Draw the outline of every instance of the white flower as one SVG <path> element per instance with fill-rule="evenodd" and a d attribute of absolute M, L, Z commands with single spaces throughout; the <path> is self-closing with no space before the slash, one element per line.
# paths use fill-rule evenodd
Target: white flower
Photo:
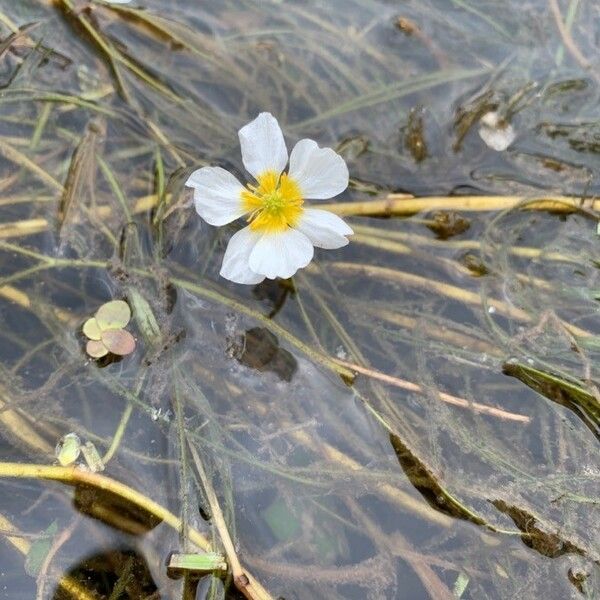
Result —
<path fill-rule="evenodd" d="M 321 148 L 313 140 L 303 139 L 296 144 L 290 155 L 288 173 L 283 172 L 289 160 L 283 134 L 276 119 L 269 113 L 261 113 L 257 118 L 239 130 L 243 164 L 257 182 L 245 187 L 229 172 L 219 167 L 204 167 L 191 174 L 185 185 L 194 188 L 195 206 L 198 214 L 211 225 L 222 226 L 246 215 L 249 224 L 233 235 L 226 250 L 220 274 L 233 282 L 244 284 L 257 284 L 265 278 L 289 278 L 300 268 L 306 267 L 313 258 L 314 246 L 327 249 L 340 248 L 349 243 L 347 237 L 354 232 L 342 219 L 330 212 L 305 206 L 305 199 L 328 199 L 340 194 L 348 186 L 349 174 L 343 158 L 330 148 Z"/>

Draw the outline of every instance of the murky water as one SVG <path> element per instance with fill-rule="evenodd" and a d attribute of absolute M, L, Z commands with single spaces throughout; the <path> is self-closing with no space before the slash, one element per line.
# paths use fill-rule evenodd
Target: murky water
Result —
<path fill-rule="evenodd" d="M 240 597 L 299 599 L 596 598 L 600 595 L 599 484 L 598 298 L 600 294 L 595 206 L 589 199 L 570 212 L 541 210 L 533 201 L 545 195 L 598 195 L 598 7 L 591 2 L 434 0 L 382 1 L 229 1 L 159 0 L 121 5 L 65 0 L 0 0 L 0 370 L 0 598 L 211 599 Z M 239 224 L 216 229 L 199 220 L 182 185 L 193 168 L 218 163 L 244 178 L 236 130 L 265 109 L 278 116 L 290 146 L 304 136 L 338 149 L 350 166 L 351 186 L 338 201 L 356 203 L 346 218 L 356 232 L 350 247 L 317 254 L 313 264 L 289 281 L 241 287 L 218 276 L 226 243 Z M 127 328 L 137 339 L 136 350 L 119 360 L 87 358 L 82 325 L 103 303 L 124 298 L 135 311 Z M 223 549 L 223 526 L 229 532 L 244 573 L 263 587 L 247 586 L 228 571 L 168 568 L 176 556 Z M 357 207 L 395 192 L 424 197 L 421 212 L 369 217 Z M 88 446 L 71 467 L 58 467 L 55 445 L 70 432 Z M 494 112 L 496 125 L 481 132 L 480 118 Z M 470 205 L 461 196 L 491 196 Z"/>

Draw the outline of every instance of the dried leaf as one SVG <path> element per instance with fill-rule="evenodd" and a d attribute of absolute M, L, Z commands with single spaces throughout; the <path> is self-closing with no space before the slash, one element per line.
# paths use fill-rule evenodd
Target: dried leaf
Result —
<path fill-rule="evenodd" d="M 101 331 L 97 321 L 95 318 L 90 318 L 84 323 L 83 328 L 83 333 L 88 339 L 97 341 L 101 340 Z"/>
<path fill-rule="evenodd" d="M 96 319 L 99 327 L 102 331 L 120 329 L 124 327 L 129 323 L 131 316 L 131 311 L 129 306 L 125 301 L 119 300 L 108 302 L 99 308 L 96 314 Z"/>
<path fill-rule="evenodd" d="M 109 352 L 116 355 L 122 356 L 130 354 L 134 351 L 136 343 L 132 335 L 127 331 L 120 329 L 112 329 L 102 332 L 102 342 Z"/>

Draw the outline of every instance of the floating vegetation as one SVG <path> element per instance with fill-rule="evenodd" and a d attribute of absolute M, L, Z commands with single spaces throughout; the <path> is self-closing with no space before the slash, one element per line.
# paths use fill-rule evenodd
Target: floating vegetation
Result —
<path fill-rule="evenodd" d="M 198 1 L 0 0 L 0 565 L 0 589 L 9 600 L 291 599 L 599 598 L 600 594 L 599 307 L 598 76 L 594 66 L 600 5 L 568 0 L 464 0 Z M 271 245 L 258 262 L 248 245 L 229 263 L 241 231 L 274 229 L 287 235 L 313 195 L 310 208 L 330 215 L 307 229 L 301 256 L 284 255 L 290 245 Z M 301 194 L 287 180 L 300 172 L 331 187 Z M 242 155 L 236 137 L 260 116 L 269 145 L 247 135 Z M 201 173 L 222 176 L 226 193 L 212 182 L 210 199 Z M 297 151 L 312 167 L 298 171 Z M 243 192 L 250 210 L 237 211 Z"/>
<path fill-rule="evenodd" d="M 76 462 L 80 455 L 82 448 L 81 449 L 82 444 L 78 435 L 74 433 L 69 433 L 62 438 L 57 445 L 55 453 L 58 461 L 61 466 L 68 466 Z"/>
<path fill-rule="evenodd" d="M 136 342 L 131 333 L 124 329 L 128 324 L 131 318 L 131 311 L 128 304 L 121 300 L 107 302 L 101 306 L 93 317 L 87 320 L 84 324 L 82 330 L 88 341 L 86 345 L 86 353 L 93 358 L 102 358 L 110 353 L 119 356 L 124 356 L 132 353 L 135 349 Z"/>

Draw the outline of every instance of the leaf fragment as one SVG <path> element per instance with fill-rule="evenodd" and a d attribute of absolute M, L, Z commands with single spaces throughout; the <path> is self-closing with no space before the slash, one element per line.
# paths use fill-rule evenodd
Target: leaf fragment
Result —
<path fill-rule="evenodd" d="M 170 555 L 168 562 L 168 568 L 186 571 L 205 572 L 210 572 L 216 570 L 227 570 L 227 565 L 224 556 L 218 553 L 209 552 L 200 554 L 182 554 L 174 553 Z"/>
<path fill-rule="evenodd" d="M 458 576 L 454 584 L 453 589 L 453 596 L 458 600 L 461 598 L 466 590 L 470 580 L 469 576 L 463 572 L 459 572 Z"/>

